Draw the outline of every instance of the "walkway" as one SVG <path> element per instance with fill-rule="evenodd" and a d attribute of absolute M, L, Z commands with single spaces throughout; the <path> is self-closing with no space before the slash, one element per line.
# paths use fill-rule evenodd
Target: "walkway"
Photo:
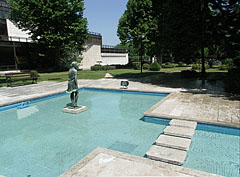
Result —
<path fill-rule="evenodd" d="M 59 177 L 78 177 L 82 176 L 97 177 L 104 177 L 109 176 L 113 177 L 118 176 L 158 176 L 167 177 L 171 176 L 192 177 L 220 177 L 217 175 L 208 173 L 200 171 L 182 167 L 160 162 L 154 161 L 149 159 L 128 154 L 120 152 L 102 148 L 97 148 L 83 159 Z"/>
<path fill-rule="evenodd" d="M 63 82 L 43 81 L 45 82 L 40 82 L 37 84 L 32 84 L 23 86 L 9 87 L 0 87 L 0 106 L 8 105 L 11 104 L 32 99 L 46 96 L 63 92 L 67 89 L 67 82 Z M 121 80 L 117 79 L 100 79 L 98 80 L 78 80 L 79 87 L 104 88 L 107 89 L 120 89 L 120 84 Z M 128 90 L 146 91 L 155 92 L 165 92 L 163 93 L 178 92 L 182 90 L 183 89 L 178 89 L 162 87 L 155 86 L 148 84 L 143 84 L 139 82 L 129 81 L 130 82 Z"/>
<path fill-rule="evenodd" d="M 171 94 L 163 100 L 144 113 L 147 116 L 152 116 L 164 118 L 171 118 L 189 120 L 196 121 L 202 123 L 207 123 L 220 125 L 236 127 L 240 128 L 240 100 L 230 100 L 230 98 L 222 96 L 210 95 L 212 94 L 186 93 L 183 92 Z"/>
<path fill-rule="evenodd" d="M 227 97 L 220 96 L 208 94 L 192 93 L 187 92 L 185 89 L 177 88 L 161 87 L 154 85 L 149 84 L 145 84 L 135 81 L 129 81 L 128 90 L 144 91 L 153 92 L 172 93 L 171 94 L 148 110 L 144 114 L 147 116 L 152 116 L 172 119 L 173 118 L 178 119 L 191 120 L 203 123 L 209 123 L 213 124 L 230 126 L 235 127 L 240 127 L 240 100 L 231 100 Z M 60 93 L 65 91 L 67 87 L 67 82 L 60 82 L 47 81 L 43 82 L 39 82 L 38 84 L 34 84 L 22 86 L 12 87 L 0 87 L 0 106 L 2 106 L 24 101 L 54 94 Z M 106 89 L 120 89 L 120 79 L 100 79 L 98 80 L 79 80 L 79 87 L 103 88 Z"/>

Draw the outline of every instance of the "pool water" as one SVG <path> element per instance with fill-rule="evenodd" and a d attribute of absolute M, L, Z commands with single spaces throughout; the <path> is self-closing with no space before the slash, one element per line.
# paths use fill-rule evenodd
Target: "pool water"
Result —
<path fill-rule="evenodd" d="M 198 123 L 194 136 L 192 138 L 190 149 L 188 150 L 187 157 L 185 161 L 183 166 L 185 167 L 203 171 L 229 177 L 240 177 L 240 128 L 234 128 L 204 124 Z M 149 122 L 155 124 L 164 124 L 168 127 L 170 120 L 150 117 L 143 117 L 144 121 Z"/>
<path fill-rule="evenodd" d="M 240 129 L 217 126 L 211 125 L 202 124 L 198 124 L 197 128 L 193 137 L 190 148 L 188 151 L 187 158 L 183 166 L 207 172 L 229 177 L 240 177 Z"/>
<path fill-rule="evenodd" d="M 163 131 L 166 125 L 149 123 L 141 120 L 145 111 L 165 97 L 168 94 L 150 94 L 133 92 L 107 91 L 91 89 L 82 89 L 79 93 L 79 104 L 87 106 L 88 110 L 79 114 L 73 114 L 63 113 L 62 108 L 71 101 L 68 94 L 62 94 L 50 99 L 43 99 L 40 101 L 32 101 L 29 107 L 22 109 L 13 108 L 5 110 L 1 108 L 0 115 L 0 174 L 9 177 L 49 177 L 58 176 L 75 164 L 85 156 L 98 147 L 102 147 L 124 152 L 139 156 L 143 156 L 155 140 Z"/>

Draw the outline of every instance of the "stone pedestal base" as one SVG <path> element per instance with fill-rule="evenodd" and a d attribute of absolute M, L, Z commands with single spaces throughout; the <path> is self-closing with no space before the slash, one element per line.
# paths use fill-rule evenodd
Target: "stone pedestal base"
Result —
<path fill-rule="evenodd" d="M 63 108 L 63 110 L 62 111 L 66 113 L 68 113 L 77 114 L 82 112 L 88 109 L 87 106 L 81 106 L 77 107 L 74 108 L 72 107 L 67 107 Z"/>

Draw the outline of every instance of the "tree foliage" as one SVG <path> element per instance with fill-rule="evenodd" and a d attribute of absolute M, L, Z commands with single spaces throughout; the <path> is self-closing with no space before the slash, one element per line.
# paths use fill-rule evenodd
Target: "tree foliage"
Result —
<path fill-rule="evenodd" d="M 62 55 L 63 54 L 71 50 L 76 50 L 81 52 L 83 49 L 83 45 L 88 36 L 87 27 L 87 19 L 83 17 L 83 0 L 21 0 L 8 0 L 8 3 L 11 9 L 10 15 L 10 19 L 21 29 L 28 31 L 34 41 L 36 41 L 46 47 L 46 51 L 49 51 L 43 55 L 48 56 L 51 58 L 53 64 L 57 64 L 57 63 Z"/>
<path fill-rule="evenodd" d="M 239 0 L 201 0 L 197 1 L 193 0 L 142 0 L 138 1 L 134 0 L 128 0 L 126 11 L 120 19 L 118 27 L 118 35 L 122 43 L 126 45 L 132 44 L 137 46 L 139 34 L 144 34 L 147 38 L 147 43 L 145 44 L 147 52 L 150 56 L 161 56 L 166 50 L 176 58 L 191 58 L 202 57 L 202 72 L 206 71 L 204 67 L 206 50 L 218 57 L 234 57 L 238 55 L 237 51 L 239 50 L 240 46 L 240 5 Z"/>
<path fill-rule="evenodd" d="M 136 0 L 129 0 L 127 4 L 127 9 L 119 20 L 118 30 L 117 33 L 119 37 L 123 44 L 128 44 L 129 46 L 133 46 L 136 48 L 140 49 L 142 43 L 144 45 L 144 49 L 148 47 L 149 43 L 149 36 L 151 31 L 148 29 L 152 29 L 152 22 L 153 18 L 151 13 L 152 9 L 152 4 L 151 0 L 146 0 L 142 1 Z"/>

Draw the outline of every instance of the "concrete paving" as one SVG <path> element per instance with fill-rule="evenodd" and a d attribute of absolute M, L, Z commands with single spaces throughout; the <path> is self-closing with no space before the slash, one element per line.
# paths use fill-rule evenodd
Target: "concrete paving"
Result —
<path fill-rule="evenodd" d="M 176 126 L 168 126 L 163 130 L 165 131 L 163 131 L 165 135 L 170 135 L 179 137 L 188 138 L 192 138 L 194 134 L 195 130 L 191 128 L 180 127 Z"/>
<path fill-rule="evenodd" d="M 169 136 L 162 134 L 157 138 L 156 142 L 155 140 L 156 145 L 157 145 L 165 147 L 177 149 L 181 150 L 185 150 L 185 151 L 189 149 L 191 143 L 191 139 L 183 138 L 179 137 Z"/>
<path fill-rule="evenodd" d="M 233 98 L 222 95 L 203 94 L 197 93 L 190 93 L 183 92 L 179 93 L 172 93 L 167 97 L 151 108 L 144 113 L 144 115 L 164 118 L 175 119 L 187 120 L 196 121 L 200 123 L 206 123 L 240 128 L 240 102 L 237 98 Z"/>
<path fill-rule="evenodd" d="M 0 106 L 2 106 L 33 99 L 50 95 L 60 93 L 66 91 L 67 87 L 67 82 L 66 82 L 65 82 L 43 81 L 45 82 L 40 82 L 37 84 L 32 84 L 23 86 L 9 87 L 0 87 Z M 119 89 L 121 88 L 120 83 L 123 79 L 100 79 L 98 80 L 78 80 L 79 89 L 81 87 L 101 88 L 106 89 Z M 133 81 L 129 81 L 129 85 L 127 90 L 155 92 L 168 93 L 175 92 L 179 92 L 183 89 L 178 88 L 178 89 L 173 88 L 161 87 L 156 86 Z"/>
<path fill-rule="evenodd" d="M 188 121 L 182 120 L 172 119 L 169 123 L 169 125 L 174 126 L 184 127 L 189 128 L 196 129 L 197 125 L 197 122 L 195 121 Z"/>
<path fill-rule="evenodd" d="M 208 177 L 217 177 L 218 175 L 208 173 L 200 171 L 182 167 L 160 162 L 141 157 L 136 156 L 124 153 L 101 148 L 98 148 L 92 152 L 63 174 L 59 177 L 76 177 L 85 176 L 94 177 L 98 177 L 113 176 L 111 177 L 120 176 L 160 176 L 165 177 L 170 176 L 193 177 L 199 177 L 203 176 Z"/>
<path fill-rule="evenodd" d="M 146 156 L 151 159 L 156 160 L 157 160 L 165 162 L 172 164 L 179 165 L 183 165 L 187 155 L 187 152 L 185 151 L 180 150 L 176 149 L 170 148 L 159 146 L 154 145 L 146 152 Z"/>

